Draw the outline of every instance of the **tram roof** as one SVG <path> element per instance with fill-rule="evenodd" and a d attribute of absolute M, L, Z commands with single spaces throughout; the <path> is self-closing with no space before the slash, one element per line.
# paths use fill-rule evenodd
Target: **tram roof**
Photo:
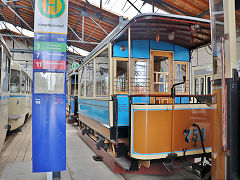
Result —
<path fill-rule="evenodd" d="M 209 44 L 211 40 L 210 21 L 205 19 L 193 17 L 183 16 L 181 15 L 165 14 L 147 13 L 145 14 L 141 14 L 136 16 L 130 20 L 126 20 L 119 24 L 109 35 L 104 38 L 102 42 L 91 51 L 88 56 L 87 56 L 82 60 L 85 62 L 89 59 L 96 53 L 109 43 L 116 41 L 124 41 L 128 40 L 128 28 L 131 28 L 131 40 L 156 40 L 157 33 L 159 34 L 160 40 L 182 46 L 188 49 L 195 49 L 204 45 Z M 174 33 L 174 40 L 169 40 L 168 37 L 169 33 Z"/>

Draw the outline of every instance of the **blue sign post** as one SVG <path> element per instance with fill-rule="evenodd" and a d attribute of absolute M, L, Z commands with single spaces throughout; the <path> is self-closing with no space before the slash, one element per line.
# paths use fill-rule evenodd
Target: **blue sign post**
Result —
<path fill-rule="evenodd" d="M 48 0 L 35 0 L 36 8 L 35 8 L 34 31 L 34 35 L 33 84 L 33 97 L 32 106 L 33 110 L 32 115 L 33 122 L 32 131 L 32 147 L 33 172 L 57 172 L 66 170 L 66 82 L 66 54 L 67 36 L 68 0 L 56 0 L 52 1 Z"/>

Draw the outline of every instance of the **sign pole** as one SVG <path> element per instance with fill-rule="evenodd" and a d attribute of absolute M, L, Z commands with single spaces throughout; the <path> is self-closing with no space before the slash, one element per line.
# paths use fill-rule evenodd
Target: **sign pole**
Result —
<path fill-rule="evenodd" d="M 67 44 L 67 37 L 68 5 L 68 0 L 57 0 L 53 1 L 47 0 L 35 0 L 34 32 L 33 76 L 33 85 L 32 116 L 33 125 L 32 126 L 32 146 L 33 152 L 32 156 L 33 172 L 47 172 L 47 179 L 49 180 L 55 178 L 60 179 L 60 171 L 66 170 L 66 66 L 67 54 L 66 50 Z"/>

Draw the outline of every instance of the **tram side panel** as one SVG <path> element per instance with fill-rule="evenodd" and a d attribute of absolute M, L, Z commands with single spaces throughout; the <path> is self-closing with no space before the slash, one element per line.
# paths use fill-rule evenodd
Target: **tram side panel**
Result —
<path fill-rule="evenodd" d="M 9 83 L 8 83 L 10 71 L 10 54 L 7 55 L 6 49 L 7 48 L 2 45 L 2 40 L 1 42 L 0 49 L 1 53 L 0 60 L 0 152 L 1 150 L 3 145 L 6 137 L 6 133 L 8 129 L 8 108 L 9 100 L 8 95 L 9 97 Z"/>
<path fill-rule="evenodd" d="M 12 62 L 11 76 L 10 83 L 10 92 L 9 107 L 8 118 L 10 127 L 10 131 L 14 130 L 22 126 L 27 118 L 32 114 L 31 101 L 32 101 L 31 90 L 31 81 L 29 77 L 22 71 L 21 72 L 20 66 L 17 62 Z"/>

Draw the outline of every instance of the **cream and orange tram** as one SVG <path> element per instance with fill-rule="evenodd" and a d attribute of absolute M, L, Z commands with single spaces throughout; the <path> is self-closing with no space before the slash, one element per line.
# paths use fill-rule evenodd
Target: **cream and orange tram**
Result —
<path fill-rule="evenodd" d="M 202 157 L 202 162 L 191 167 L 200 167 L 205 170 L 209 168 L 203 165 L 203 156 L 209 159 L 212 148 L 212 119 L 214 109 L 211 105 L 212 101 L 212 95 L 190 95 L 189 76 L 191 50 L 211 42 L 210 24 L 208 20 L 190 17 L 174 15 L 152 14 L 140 14 L 129 21 L 124 21 L 120 24 L 86 57 L 78 70 L 78 111 L 81 136 L 108 166 L 115 172 L 123 172 L 134 171 L 144 173 L 153 173 L 154 169 L 165 175 L 167 169 L 173 169 L 175 159 Z M 158 164 L 156 160 L 161 160 Z"/>

